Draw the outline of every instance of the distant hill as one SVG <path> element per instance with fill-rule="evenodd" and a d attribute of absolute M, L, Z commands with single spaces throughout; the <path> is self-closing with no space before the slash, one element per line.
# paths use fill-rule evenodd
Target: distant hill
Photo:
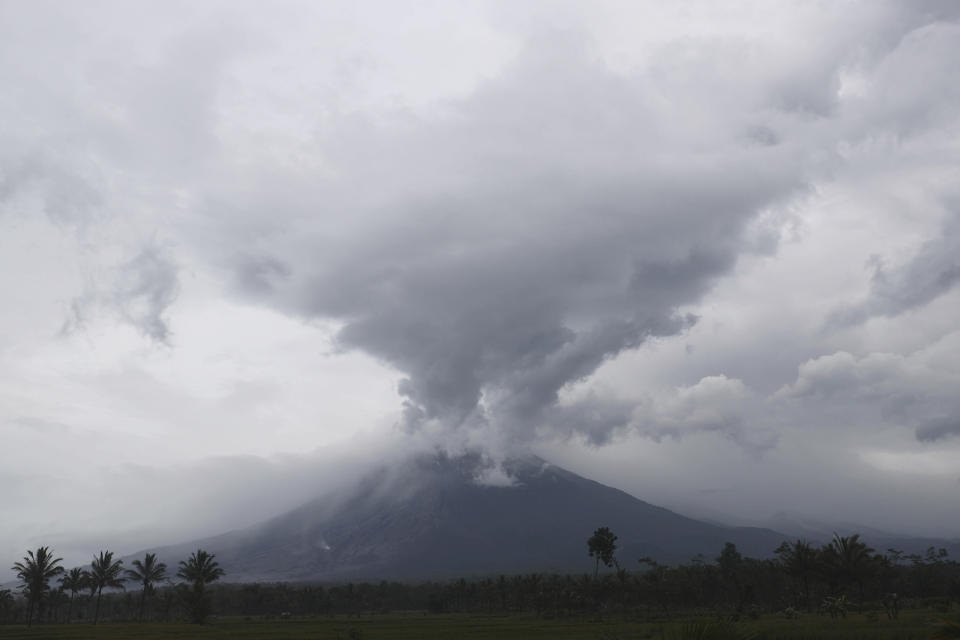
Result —
<path fill-rule="evenodd" d="M 861 539 L 874 548 L 877 553 L 887 554 L 891 548 L 900 551 L 906 556 L 917 553 L 923 557 L 930 546 L 937 550 L 942 548 L 947 550 L 951 558 L 957 559 L 960 555 L 960 540 L 901 535 L 862 525 L 849 523 L 828 523 L 779 512 L 763 524 L 787 534 L 792 538 L 801 538 L 817 544 L 825 544 L 831 541 L 835 533 L 845 537 L 857 533 L 861 534 Z"/>
<path fill-rule="evenodd" d="M 648 556 L 662 563 L 686 562 L 698 553 L 712 560 L 728 540 L 735 543 L 743 555 L 766 558 L 787 537 L 768 528 L 726 527 L 691 519 L 642 501 L 626 493 L 585 478 L 532 456 L 504 464 L 513 483 L 510 487 L 478 483 L 487 469 L 479 456 L 449 457 L 443 454 L 418 456 L 399 466 L 375 471 L 350 490 L 334 497 L 315 500 L 253 527 L 184 544 L 154 549 L 163 560 L 174 563 L 199 547 L 216 554 L 230 581 L 309 581 L 356 579 L 417 579 L 533 571 L 584 572 L 593 570 L 585 542 L 597 527 L 607 526 L 619 537 L 617 555 L 621 566 L 636 570 L 639 557 Z"/>

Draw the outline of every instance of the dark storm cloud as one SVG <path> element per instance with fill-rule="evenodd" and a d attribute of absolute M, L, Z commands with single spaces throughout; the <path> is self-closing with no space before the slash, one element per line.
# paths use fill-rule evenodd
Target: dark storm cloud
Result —
<path fill-rule="evenodd" d="M 881 133 L 908 145 L 910 138 L 932 135 L 933 139 L 926 142 L 932 156 L 941 153 L 937 148 L 943 141 L 942 128 L 955 127 L 960 99 L 960 70 L 952 62 L 960 53 L 960 4 L 930 2 L 899 9 L 901 20 L 886 30 L 890 49 L 878 58 L 867 89 L 863 95 L 851 101 L 850 107 L 857 110 L 862 123 L 851 125 L 852 139 L 877 140 Z M 934 205 L 944 209 L 944 222 L 936 234 L 921 246 L 910 260 L 891 267 L 879 253 L 871 261 L 872 273 L 869 292 L 865 300 L 835 311 L 826 320 L 826 329 L 832 329 L 855 326 L 875 317 L 893 317 L 925 306 L 953 289 L 960 280 L 960 211 L 954 189 L 933 188 L 941 200 Z M 913 159 L 918 167 L 924 164 L 918 159 Z"/>
<path fill-rule="evenodd" d="M 950 416 L 936 418 L 923 423 L 916 428 L 916 438 L 921 441 L 926 442 L 934 441 L 953 436 L 960 436 L 960 414 L 955 414 Z"/>
<path fill-rule="evenodd" d="M 229 266 L 240 291 L 304 316 L 330 318 L 341 323 L 338 344 L 372 354 L 402 372 L 406 428 L 493 425 L 524 440 L 545 423 L 564 388 L 593 374 L 607 360 L 652 338 L 680 333 L 697 321 L 682 308 L 697 303 L 746 251 L 774 252 L 777 235 L 747 238 L 749 223 L 805 190 L 847 125 L 854 136 L 872 134 L 878 123 L 909 134 L 919 122 L 949 117 L 950 82 L 914 86 L 901 97 L 895 91 L 933 51 L 945 60 L 955 46 L 948 7 L 926 3 L 908 9 L 887 4 L 868 16 L 858 39 L 832 32 L 807 56 L 770 54 L 742 39 L 679 39 L 653 52 L 637 71 L 615 72 L 605 64 L 582 32 L 542 29 L 510 65 L 465 98 L 436 105 L 420 113 L 388 108 L 357 112 L 324 105 L 313 127 L 299 132 L 306 162 L 277 168 L 277 156 L 251 154 L 231 165 L 228 120 L 219 121 L 221 92 L 236 87 L 230 66 L 259 42 L 230 19 L 182 29 L 134 66 L 112 57 L 102 74 L 60 72 L 57 123 L 81 122 L 79 129 L 62 123 L 50 135 L 68 149 L 89 150 L 122 175 L 137 194 L 146 187 L 172 209 L 195 207 L 209 215 L 174 230 L 196 255 Z M 153 341 L 166 342 L 171 331 L 165 313 L 177 293 L 176 270 L 167 258 L 147 253 L 73 305 L 72 325 L 82 324 L 89 312 L 88 296 L 109 304 Z M 841 72 L 849 67 L 876 74 L 868 100 L 848 106 L 840 98 Z M 71 31 L 62 21 L 40 12 L 33 22 Z M 583 425 L 593 440 L 610 436 L 610 427 Z M 948 64 L 936 68 L 943 81 L 953 78 Z M 94 104 L 80 108 L 75 95 L 88 96 Z"/>
<path fill-rule="evenodd" d="M 934 51 L 947 54 L 957 46 L 942 11 L 920 7 L 915 10 L 893 8 L 857 41 L 838 36 L 811 56 L 784 61 L 769 60 L 739 41 L 677 42 L 656 53 L 642 71 L 616 74 L 591 53 L 589 42 L 577 34 L 546 32 L 534 37 L 514 63 L 467 98 L 443 104 L 429 120 L 405 111 L 376 118 L 334 117 L 317 139 L 325 170 L 309 194 L 321 214 L 334 214 L 338 222 L 304 223 L 312 217 L 302 203 L 288 216 L 296 241 L 264 242 L 265 255 L 278 256 L 291 271 L 265 288 L 262 275 L 240 261 L 234 270 L 249 291 L 301 314 L 340 320 L 339 345 L 373 354 L 403 373 L 404 427 L 470 431 L 492 425 L 510 440 L 527 440 L 557 424 L 556 433 L 583 432 L 592 442 L 604 442 L 624 423 L 622 411 L 558 410 L 563 390 L 593 374 L 604 362 L 653 338 L 680 334 L 697 321 L 683 307 L 697 303 L 745 252 L 775 252 L 777 233 L 756 237 L 751 223 L 803 194 L 838 161 L 833 148 L 847 135 L 852 142 L 887 130 L 903 137 L 923 132 L 950 115 L 951 91 L 917 87 L 895 101 L 884 96 L 916 75 L 913 70 Z M 866 97 L 841 100 L 842 71 L 872 75 Z M 703 429 L 747 434 L 740 418 L 703 423 Z M 950 65 L 938 65 L 936 73 L 951 78 Z"/>
<path fill-rule="evenodd" d="M 828 322 L 828 326 L 850 326 L 877 316 L 891 317 L 924 306 L 950 291 L 960 282 L 960 214 L 956 213 L 958 206 L 954 204 L 953 211 L 936 237 L 923 244 L 911 260 L 903 265 L 892 268 L 887 267 L 879 257 L 874 260 L 870 291 L 867 299 L 858 305 L 835 313 Z"/>
<path fill-rule="evenodd" d="M 610 399 L 592 395 L 574 403 L 562 406 L 554 406 L 545 410 L 544 421 L 554 433 L 561 435 L 582 434 L 590 445 L 597 447 L 609 444 L 616 434 L 623 433 L 629 427 L 632 419 L 635 402 L 615 402 Z"/>
<path fill-rule="evenodd" d="M 290 273 L 289 267 L 278 259 L 266 256 L 258 256 L 244 255 L 235 259 L 233 263 L 233 269 L 236 286 L 242 291 L 257 296 L 271 293 L 276 287 L 277 283 L 289 277 Z"/>
<path fill-rule="evenodd" d="M 84 158 L 89 150 L 125 180 L 137 200 L 145 190 L 173 211 L 171 232 L 198 259 L 229 266 L 239 290 L 291 312 L 340 322 L 339 345 L 371 354 L 400 370 L 407 428 L 493 426 L 524 440 L 547 422 L 565 387 L 591 376 L 604 362 L 653 338 L 685 332 L 696 320 L 684 307 L 698 302 L 745 252 L 774 253 L 778 233 L 750 236 L 750 223 L 803 193 L 830 169 L 838 142 L 891 133 L 905 137 L 954 117 L 956 65 L 938 64 L 928 71 L 938 82 L 919 81 L 915 70 L 933 60 L 951 60 L 958 41 L 950 5 L 926 3 L 904 7 L 893 3 L 859 15 L 838 13 L 821 40 L 802 54 L 737 38 L 680 38 L 654 51 L 632 72 L 614 72 L 580 32 L 541 30 L 511 64 L 466 97 L 415 112 L 391 107 L 351 110 L 320 103 L 316 120 L 297 118 L 297 161 L 239 143 L 266 139 L 225 117 L 224 91 L 239 88 L 233 65 L 258 42 L 226 19 L 179 31 L 133 65 L 112 55 L 101 74 L 65 72 L 56 84 L 55 141 Z M 166 311 L 177 294 L 176 269 L 168 257 L 147 252 L 89 296 L 112 307 L 155 342 L 170 339 Z M 880 297 L 900 305 L 912 286 L 896 284 L 896 274 L 879 269 Z M 844 71 L 869 76 L 863 100 L 842 97 Z M 916 276 L 929 280 L 918 299 L 951 285 L 951 271 Z M 609 437 L 616 419 L 582 426 L 594 441 Z M 90 307 L 81 296 L 73 306 L 73 324 L 82 324 Z M 244 87 L 232 97 L 263 96 L 269 110 L 275 97 Z M 41 12 L 30 23 L 73 29 Z M 47 60 L 41 68 L 57 73 L 60 60 Z M 842 26 L 857 23 L 856 38 Z M 90 61 L 67 60 L 79 70 Z M 230 135 L 238 134 L 235 160 Z M 951 246 L 932 250 L 945 258 Z"/>
<path fill-rule="evenodd" d="M 445 105 L 444 117 L 431 123 L 406 117 L 394 128 L 371 124 L 335 141 L 342 176 L 353 176 L 356 199 L 329 192 L 322 208 L 342 208 L 342 227 L 306 230 L 292 245 L 273 248 L 291 268 L 288 282 L 271 281 L 281 290 L 264 287 L 264 271 L 247 260 L 236 262 L 235 274 L 249 292 L 272 297 L 303 314 L 340 318 L 339 345 L 374 354 L 406 374 L 398 388 L 405 401 L 405 426 L 413 431 L 429 423 L 447 429 L 493 426 L 523 441 L 551 418 L 562 388 L 591 375 L 605 361 L 654 337 L 676 335 L 697 321 L 681 307 L 698 301 L 752 244 L 744 237 L 745 227 L 759 211 L 785 201 L 805 188 L 802 155 L 786 132 L 778 145 L 758 145 L 741 134 L 755 104 L 722 118 L 684 92 L 672 98 L 697 108 L 680 118 L 663 99 L 662 91 L 689 92 L 696 88 L 658 85 L 657 75 L 616 75 L 592 58 L 581 42 L 562 39 L 528 51 L 510 70 L 463 101 Z M 605 416 L 577 429 L 602 442 L 619 421 Z M 369 203 L 371 191 L 385 194 L 382 202 Z"/>
<path fill-rule="evenodd" d="M 917 441 L 934 442 L 960 433 L 960 414 L 957 410 L 956 390 L 958 374 L 953 365 L 958 344 L 948 340 L 934 349 L 926 349 L 905 356 L 891 353 L 875 353 L 859 358 L 843 351 L 811 360 L 799 366 L 797 380 L 776 394 L 780 400 L 803 400 L 803 420 L 809 425 L 824 423 L 830 424 L 840 420 L 852 427 L 857 424 L 875 428 L 879 425 L 893 425 L 913 429 Z"/>

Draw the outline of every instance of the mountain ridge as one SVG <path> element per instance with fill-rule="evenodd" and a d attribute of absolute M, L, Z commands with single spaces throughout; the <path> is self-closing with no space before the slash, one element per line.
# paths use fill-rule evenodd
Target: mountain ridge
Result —
<path fill-rule="evenodd" d="M 534 456 L 504 461 L 499 474 L 495 465 L 479 454 L 453 456 L 438 454 L 415 456 L 394 468 L 382 467 L 365 476 L 351 489 L 338 495 L 318 498 L 253 526 L 185 543 L 150 549 L 162 558 L 185 557 L 199 547 L 216 554 L 230 581 L 315 581 L 357 579 L 416 579 L 538 571 L 572 572 L 589 570 L 586 541 L 596 527 L 607 526 L 619 536 L 617 554 L 622 566 L 631 567 L 644 555 L 665 563 L 683 562 L 698 554 L 713 556 L 728 541 L 734 542 L 744 555 L 767 557 L 788 536 L 761 527 L 727 527 L 698 521 L 644 501 L 625 492 L 578 475 Z"/>

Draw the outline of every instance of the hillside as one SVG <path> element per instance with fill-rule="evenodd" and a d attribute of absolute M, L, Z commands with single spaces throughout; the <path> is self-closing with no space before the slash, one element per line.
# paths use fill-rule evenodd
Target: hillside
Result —
<path fill-rule="evenodd" d="M 712 559 L 727 540 L 734 542 L 745 555 L 768 557 L 785 536 L 763 528 L 728 528 L 691 519 L 645 502 L 626 493 L 582 477 L 535 457 L 509 461 L 505 466 L 514 482 L 510 487 L 477 483 L 485 467 L 478 456 L 431 455 L 414 458 L 397 468 L 379 469 L 342 495 L 316 500 L 253 527 L 179 545 L 154 550 L 167 562 L 185 557 L 199 546 L 214 553 L 232 581 L 272 581 L 443 577 L 533 571 L 588 571 L 592 566 L 584 544 L 595 528 L 607 525 L 619 536 L 617 557 L 623 566 L 636 569 L 639 557 L 649 556 L 661 562 L 682 562 L 699 553 Z"/>

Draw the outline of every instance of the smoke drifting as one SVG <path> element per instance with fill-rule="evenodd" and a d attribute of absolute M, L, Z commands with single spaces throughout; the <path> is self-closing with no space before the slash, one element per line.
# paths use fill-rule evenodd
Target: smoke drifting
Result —
<path fill-rule="evenodd" d="M 337 318 L 343 322 L 336 341 L 344 349 L 362 349 L 402 371 L 403 427 L 408 431 L 458 432 L 463 440 L 492 430 L 505 442 L 526 442 L 555 423 L 568 432 L 572 421 L 557 414 L 561 390 L 591 375 L 603 362 L 650 339 L 682 333 L 698 320 L 682 307 L 693 304 L 755 244 L 744 231 L 759 213 L 805 192 L 804 150 L 798 149 L 789 130 L 778 131 L 776 143 L 757 145 L 742 133 L 750 125 L 768 125 L 776 95 L 754 97 L 724 114 L 684 93 L 699 88 L 671 85 L 660 69 L 637 75 L 614 74 L 592 57 L 580 41 L 561 41 L 530 50 L 507 72 L 462 101 L 448 104 L 440 121 L 406 120 L 381 129 L 361 128 L 336 144 L 347 153 L 341 174 L 359 194 L 359 202 L 332 185 L 325 185 L 327 207 L 345 206 L 337 228 L 306 226 L 294 241 L 258 260 L 255 270 L 248 259 L 237 262 L 234 273 L 250 295 L 275 299 L 301 315 Z M 581 422 L 573 429 L 600 443 L 630 418 L 612 419 L 609 411 L 593 422 L 588 411 L 568 409 Z M 678 103 L 692 108 L 681 116 L 672 107 Z M 284 273 L 265 287 L 266 273 Z"/>
<path fill-rule="evenodd" d="M 362 350 L 399 370 L 404 430 L 431 434 L 445 444 L 523 444 L 540 437 L 580 435 L 597 445 L 621 428 L 649 434 L 684 433 L 672 416 L 660 423 L 648 411 L 613 401 L 599 411 L 594 400 L 561 402 L 564 392 L 612 358 L 656 338 L 678 335 L 698 322 L 690 310 L 746 254 L 776 252 L 780 230 L 763 222 L 778 219 L 843 161 L 836 145 L 863 139 L 865 118 L 877 130 L 923 133 L 926 110 L 913 121 L 905 107 L 878 111 L 869 98 L 886 94 L 917 54 L 916 27 L 928 18 L 906 12 L 893 23 L 878 22 L 857 46 L 838 37 L 819 56 L 773 67 L 747 45 L 724 43 L 673 44 L 630 73 L 611 69 L 580 34 L 549 32 L 530 39 L 516 60 L 464 98 L 443 103 L 427 116 L 401 110 L 372 119 L 333 115 L 315 150 L 326 164 L 309 185 L 293 185 L 298 197 L 260 192 L 258 201 L 296 201 L 259 246 L 257 257 L 228 258 L 240 289 L 254 298 L 308 318 L 332 318 L 342 324 L 335 338 L 340 348 Z M 851 69 L 874 76 L 867 92 L 845 97 L 840 82 Z M 724 414 L 701 425 L 742 441 L 743 423 Z M 949 46 L 939 25 L 930 36 L 937 48 Z M 939 284 L 918 305 L 952 284 L 933 274 Z M 714 412 L 722 414 L 734 399 L 723 396 Z M 946 247 L 930 247 L 941 258 Z"/>

